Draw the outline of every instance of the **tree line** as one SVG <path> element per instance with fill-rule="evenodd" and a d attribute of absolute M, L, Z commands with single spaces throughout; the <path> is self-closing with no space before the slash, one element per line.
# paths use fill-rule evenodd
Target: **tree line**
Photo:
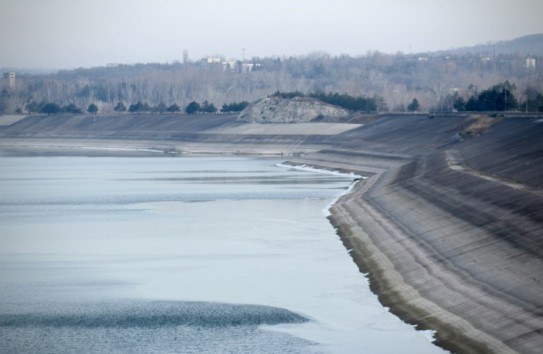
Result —
<path fill-rule="evenodd" d="M 82 114 L 83 110 L 74 104 L 72 103 L 61 107 L 61 106 L 55 103 L 51 102 L 47 103 L 43 102 L 39 104 L 33 101 L 26 105 L 26 111 L 30 113 L 44 113 L 49 115 L 54 114 L 64 113 L 69 114 Z M 94 114 L 98 113 L 98 107 L 95 103 L 90 103 L 86 110 L 89 113 Z M 19 108 L 15 113 L 24 113 Z"/>
<path fill-rule="evenodd" d="M 516 110 L 530 112 L 543 112 L 543 94 L 533 89 L 529 90 L 525 93 L 524 101 L 520 101 L 513 93 L 516 89 L 515 85 L 507 81 L 497 84 L 480 92 L 472 92 L 467 99 L 455 93 L 452 98 L 452 106 L 455 111 L 509 111 Z"/>
<path fill-rule="evenodd" d="M 513 55 L 499 55 L 487 57 L 479 55 L 429 54 L 406 55 L 401 53 L 391 54 L 369 52 L 361 57 L 331 56 L 324 53 L 313 53 L 303 56 L 252 58 L 257 70 L 247 73 L 225 71 L 220 64 L 187 61 L 182 63 L 121 65 L 61 71 L 45 75 L 18 73 L 15 90 L 1 90 L 0 95 L 0 111 L 13 112 L 18 108 L 23 111 L 30 102 L 54 102 L 63 107 L 72 103 L 83 109 L 93 102 L 99 107 L 101 112 L 112 112 L 119 102 L 123 103 L 128 111 L 130 105 L 138 102 L 147 103 L 152 108 L 164 103 L 176 103 L 182 111 L 193 101 L 202 105 L 205 100 L 214 104 L 217 109 L 232 102 L 251 102 L 277 92 L 300 92 L 305 94 L 335 92 L 353 97 L 361 97 L 373 99 L 377 105 L 377 110 L 408 111 L 413 98 L 417 98 L 420 110 L 453 110 L 454 94 L 463 98 L 466 103 L 473 95 L 477 100 L 482 88 L 488 88 L 508 80 L 515 87 L 510 90 L 524 110 L 537 110 L 532 92 L 543 92 L 543 65 L 527 69 L 525 56 Z M 360 101 L 354 105 L 364 106 L 372 103 Z M 543 57 L 535 57 L 537 64 L 543 62 Z"/>
<path fill-rule="evenodd" d="M 448 98 L 452 110 L 460 112 L 465 111 L 500 111 L 523 110 L 529 112 L 543 112 L 543 94 L 533 89 L 527 93 L 525 101 L 520 102 L 513 93 L 516 87 L 507 80 L 480 92 L 475 92 L 472 87 L 467 90 L 472 92 L 467 99 L 456 92 Z M 325 93 L 321 92 L 305 94 L 299 91 L 282 92 L 277 90 L 272 96 L 287 99 L 298 97 L 311 97 L 326 103 L 347 109 L 354 112 L 387 111 L 386 104 L 383 98 L 378 96 L 368 97 L 336 93 Z M 181 107 L 175 103 L 168 106 L 163 103 L 153 106 L 143 102 L 139 101 L 128 106 L 121 102 L 115 104 L 114 111 L 120 113 L 182 113 Z M 63 114 L 82 114 L 83 110 L 73 103 L 62 106 L 52 102 L 45 102 L 37 103 L 33 101 L 24 106 L 28 113 Z M 211 114 L 219 111 L 214 104 L 205 99 L 201 104 L 192 100 L 182 111 L 187 114 Z M 249 101 L 243 101 L 223 104 L 220 113 L 238 113 L 249 105 Z M 417 112 L 421 108 L 419 101 L 415 96 L 407 106 L 407 112 Z M 90 103 L 85 111 L 92 114 L 98 113 L 99 109 L 95 103 Z M 434 110 L 447 110 L 437 106 Z M 16 113 L 24 113 L 19 108 Z"/>
<path fill-rule="evenodd" d="M 126 107 L 125 103 L 119 102 L 113 108 L 115 112 L 122 113 L 126 112 L 133 113 L 181 113 L 181 107 L 175 103 L 169 106 L 163 103 L 159 103 L 158 105 L 152 106 L 145 102 L 138 101 Z M 49 115 L 54 114 L 82 114 L 83 110 L 73 103 L 63 106 L 56 103 L 43 101 L 40 103 L 33 101 L 24 106 L 27 113 L 44 113 Z M 195 101 L 190 102 L 183 110 L 187 114 L 210 113 L 215 113 L 219 111 L 214 105 L 206 100 L 201 104 Z M 223 105 L 220 111 L 222 113 L 238 113 L 244 109 L 249 104 L 246 100 L 241 102 L 235 102 Z M 85 112 L 93 114 L 97 114 L 100 108 L 94 103 L 90 103 Z M 22 109 L 18 109 L 15 113 L 23 113 Z"/>

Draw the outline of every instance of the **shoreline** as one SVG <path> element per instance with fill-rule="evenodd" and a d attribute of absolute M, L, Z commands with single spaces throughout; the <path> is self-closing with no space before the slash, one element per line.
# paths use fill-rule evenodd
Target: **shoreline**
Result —
<path fill-rule="evenodd" d="M 440 320 L 424 321 L 416 320 L 421 317 L 429 318 L 430 313 L 418 307 L 410 306 L 408 302 L 400 292 L 392 291 L 387 291 L 391 286 L 392 279 L 401 282 L 401 275 L 387 259 L 372 241 L 372 237 L 366 233 L 362 224 L 351 218 L 348 205 L 350 200 L 362 195 L 376 183 L 383 171 L 377 173 L 373 171 L 373 176 L 355 179 L 347 191 L 338 196 L 327 208 L 329 213 L 326 217 L 334 228 L 338 236 L 360 272 L 368 277 L 370 290 L 377 295 L 380 303 L 392 313 L 403 321 L 414 326 L 417 331 L 431 331 L 432 337 L 428 339 L 434 344 L 446 350 L 464 353 L 488 353 L 488 347 L 477 341 L 463 339 L 459 344 L 450 343 L 451 338 L 456 338 L 459 334 L 450 326 Z M 309 168 L 316 171 L 333 171 L 329 166 L 321 166 L 312 163 Z M 343 175 L 352 175 L 360 177 L 361 170 L 356 171 L 354 165 L 352 170 L 341 169 Z M 284 165 L 305 168 L 305 164 L 294 163 L 289 161 Z M 413 295 L 417 289 L 407 289 L 402 289 L 409 292 Z"/>
<path fill-rule="evenodd" d="M 135 140 L 76 140 L 72 142 L 67 139 L 45 139 L 23 138 L 7 139 L 0 139 L 0 155 L 5 156 L 83 156 L 91 157 L 106 156 L 120 156 L 147 157 L 151 156 L 170 157 L 195 156 L 205 156 L 209 155 L 216 156 L 226 155 L 237 156 L 247 156 L 294 157 L 318 151 L 318 147 L 307 146 L 294 149 L 290 145 L 263 144 L 191 143 L 177 144 L 157 141 Z"/>
<path fill-rule="evenodd" d="M 342 242 L 360 271 L 368 277 L 371 291 L 376 295 L 383 306 L 403 321 L 412 325 L 419 331 L 433 331 L 432 343 L 444 349 L 457 353 L 487 353 L 489 348 L 481 342 L 464 338 L 458 330 L 438 318 L 433 318 L 432 313 L 440 311 L 434 304 L 429 303 L 423 304 L 419 302 L 418 306 L 409 305 L 414 298 L 419 297 L 416 290 L 403 282 L 401 272 L 395 269 L 394 265 L 372 240 L 375 236 L 367 233 L 364 226 L 351 217 L 348 205 L 349 200 L 356 196 L 345 194 L 330 208 L 330 214 L 327 218 L 335 229 Z M 354 188 L 352 193 L 361 196 L 376 181 L 363 181 Z M 506 352 L 501 345 L 495 344 L 502 354 Z M 474 331 L 471 325 L 465 323 L 466 330 Z M 433 308 L 433 311 L 425 310 L 421 307 Z M 462 340 L 457 340 L 458 336 Z"/>

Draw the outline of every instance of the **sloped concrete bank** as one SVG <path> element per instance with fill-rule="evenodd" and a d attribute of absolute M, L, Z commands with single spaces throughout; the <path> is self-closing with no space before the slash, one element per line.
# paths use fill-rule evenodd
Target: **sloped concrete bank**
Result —
<path fill-rule="evenodd" d="M 447 149 L 433 149 L 425 154 L 409 156 L 348 150 L 330 150 L 296 159 L 292 163 L 353 172 L 370 176 L 332 207 L 330 219 L 359 268 L 369 276 L 372 289 L 383 303 L 401 318 L 422 328 L 436 330 L 436 344 L 457 353 L 539 353 L 543 345 L 543 200 L 540 189 L 519 187 L 524 185 L 466 168 L 458 168 L 458 160 L 451 161 L 450 157 L 462 144 L 447 145 Z M 409 146 L 395 146 L 388 150 L 407 151 Z M 528 174 L 532 181 L 536 171 Z"/>
<path fill-rule="evenodd" d="M 272 131 L 268 134 L 260 129 L 243 129 L 251 124 L 236 122 L 236 115 L 143 115 L 122 114 L 111 116 L 78 115 L 74 116 L 29 116 L 5 126 L 0 126 L 0 150 L 8 153 L 23 154 L 78 154 L 107 155 L 118 153 L 137 155 L 150 153 L 143 150 L 154 150 L 169 155 L 192 154 L 248 154 L 285 155 L 306 153 L 319 150 L 332 144 L 337 134 L 355 128 L 357 124 L 334 124 L 324 123 L 265 125 Z"/>

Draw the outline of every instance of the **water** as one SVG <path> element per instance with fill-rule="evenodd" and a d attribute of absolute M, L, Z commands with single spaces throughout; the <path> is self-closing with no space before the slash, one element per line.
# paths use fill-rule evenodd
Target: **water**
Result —
<path fill-rule="evenodd" d="M 73 157 L 0 157 L 0 353 L 117 353 L 390 353 L 437 353 L 443 352 L 428 341 L 427 334 L 416 331 L 390 314 L 369 290 L 366 279 L 360 274 L 323 213 L 329 203 L 352 184 L 352 177 L 295 170 L 276 166 L 281 160 L 246 158 L 95 158 Z"/>

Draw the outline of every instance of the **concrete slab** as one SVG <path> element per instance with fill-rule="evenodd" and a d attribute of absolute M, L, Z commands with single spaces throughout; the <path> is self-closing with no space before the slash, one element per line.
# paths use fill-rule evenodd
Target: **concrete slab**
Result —
<path fill-rule="evenodd" d="M 340 123 L 298 123 L 296 124 L 244 124 L 236 126 L 230 126 L 220 127 L 215 129 L 207 130 L 206 133 L 244 135 L 337 135 L 362 126 L 362 124 Z"/>
<path fill-rule="evenodd" d="M 8 126 L 17 122 L 18 121 L 23 119 L 27 117 L 26 116 L 18 115 L 1 115 L 0 118 L 0 126 Z"/>

